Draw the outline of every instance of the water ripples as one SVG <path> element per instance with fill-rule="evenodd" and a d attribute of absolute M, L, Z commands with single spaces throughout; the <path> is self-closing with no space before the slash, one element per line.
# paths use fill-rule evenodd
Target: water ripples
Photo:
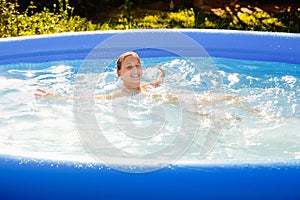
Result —
<path fill-rule="evenodd" d="M 224 112 L 219 116 L 222 123 L 222 132 L 214 149 L 204 158 L 200 158 L 200 149 L 211 126 L 211 122 L 209 118 L 192 113 L 188 115 L 192 120 L 200 119 L 199 130 L 191 146 L 182 159 L 204 161 L 235 160 L 265 160 L 300 159 L 300 103 L 300 66 L 293 64 L 235 60 L 219 58 L 213 58 L 216 68 L 206 67 L 213 64 L 201 58 L 194 58 L 189 61 L 177 58 L 159 58 L 155 59 L 144 59 L 144 81 L 154 80 L 158 72 L 149 66 L 161 65 L 166 71 L 165 87 L 159 88 L 157 92 L 179 92 L 188 84 L 196 93 L 210 92 L 217 88 L 225 92 L 243 97 L 242 103 L 259 110 L 259 114 L 254 113 L 226 103 Z M 17 66 L 5 66 L 0 73 L 0 114 L 0 153 L 16 154 L 21 155 L 25 152 L 31 155 L 46 155 L 57 160 L 60 157 L 74 156 L 80 159 L 88 157 L 88 153 L 82 145 L 76 132 L 73 113 L 73 101 L 69 99 L 55 101 L 35 100 L 33 95 L 37 87 L 52 91 L 63 96 L 73 95 L 74 83 L 78 70 L 82 61 L 64 61 L 66 62 L 52 63 L 24 64 Z M 173 140 L 179 129 L 181 112 L 180 108 L 174 105 L 168 105 L 155 101 L 157 107 L 163 105 L 165 116 L 151 115 L 149 108 L 155 104 L 148 96 L 139 96 L 129 99 L 129 114 L 135 121 L 137 127 L 147 126 L 153 122 L 166 120 L 166 125 L 161 131 L 165 134 L 157 134 L 150 140 L 143 140 L 129 137 L 120 131 L 120 126 L 116 126 L 111 102 L 107 101 L 100 102 L 96 101 L 93 108 L 99 125 L 105 132 L 106 137 L 121 150 L 131 153 L 145 153 L 154 152 L 163 147 L 168 141 Z M 94 88 L 95 94 L 101 94 L 113 91 L 122 85 L 112 68 L 101 74 L 95 75 L 99 80 Z M 208 112 L 214 108 L 206 108 Z"/>

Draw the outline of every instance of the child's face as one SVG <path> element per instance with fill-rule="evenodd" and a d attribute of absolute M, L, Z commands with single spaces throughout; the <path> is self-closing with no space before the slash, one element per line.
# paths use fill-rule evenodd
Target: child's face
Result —
<path fill-rule="evenodd" d="M 119 75 L 122 79 L 124 81 L 136 82 L 140 82 L 140 81 L 142 77 L 142 68 L 141 64 L 137 58 L 133 56 L 128 56 L 123 60 L 121 69 L 118 72 Z"/>

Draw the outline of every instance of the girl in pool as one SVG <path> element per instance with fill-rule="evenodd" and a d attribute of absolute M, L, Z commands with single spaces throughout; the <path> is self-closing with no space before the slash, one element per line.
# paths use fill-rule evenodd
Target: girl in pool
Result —
<path fill-rule="evenodd" d="M 113 92 L 109 94 L 99 95 L 95 96 L 95 99 L 112 99 L 120 97 L 129 96 L 133 96 L 137 94 L 142 93 L 148 92 L 148 86 L 156 87 L 160 86 L 165 76 L 163 69 L 156 67 L 160 72 L 160 76 L 158 79 L 151 82 L 141 83 L 141 79 L 143 74 L 141 63 L 141 61 L 137 53 L 131 52 L 126 52 L 119 57 L 117 61 L 117 68 L 116 72 L 118 76 L 123 81 L 123 85 L 121 89 Z M 55 97 L 56 95 L 55 93 L 47 91 L 41 89 L 37 89 L 38 93 L 34 94 L 36 98 L 47 97 Z"/>
<path fill-rule="evenodd" d="M 151 82 L 141 83 L 143 72 L 142 68 L 141 61 L 137 53 L 133 52 L 126 52 L 119 57 L 117 61 L 117 68 L 116 72 L 117 74 L 123 82 L 123 85 L 121 89 L 108 94 L 99 95 L 95 96 L 95 99 L 109 99 L 107 100 L 128 96 L 133 96 L 142 93 L 150 93 L 150 87 L 157 87 L 161 85 L 164 79 L 165 74 L 162 68 L 158 67 L 156 68 L 160 71 L 160 75 L 158 79 Z M 197 94 L 197 104 L 201 107 L 226 102 L 233 102 L 237 106 L 245 109 L 255 111 L 247 106 L 240 104 L 239 101 L 241 98 L 237 96 L 229 94 L 214 94 Z M 179 99 L 176 95 L 168 94 L 155 94 L 151 94 L 153 98 L 162 98 L 170 103 L 179 103 L 183 99 Z M 47 91 L 41 89 L 37 89 L 38 93 L 35 94 L 35 97 L 37 98 L 46 97 L 44 98 L 53 97 L 58 97 L 55 93 Z"/>

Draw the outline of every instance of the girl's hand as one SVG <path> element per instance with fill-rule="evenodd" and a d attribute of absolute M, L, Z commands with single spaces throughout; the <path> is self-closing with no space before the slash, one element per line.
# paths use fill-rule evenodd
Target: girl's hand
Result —
<path fill-rule="evenodd" d="M 34 94 L 35 98 L 39 99 L 41 98 L 56 97 L 56 94 L 52 92 L 43 90 L 38 88 L 37 91 L 37 92 L 39 92 Z"/>
<path fill-rule="evenodd" d="M 160 72 L 160 77 L 156 80 L 155 80 L 150 83 L 153 87 L 157 87 L 161 85 L 162 84 L 165 77 L 165 74 L 163 69 L 159 66 L 157 66 L 157 68 Z"/>

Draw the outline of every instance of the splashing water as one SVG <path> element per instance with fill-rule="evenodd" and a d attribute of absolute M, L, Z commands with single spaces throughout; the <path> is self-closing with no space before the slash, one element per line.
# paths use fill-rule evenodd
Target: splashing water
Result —
<path fill-rule="evenodd" d="M 217 70 L 211 71 L 206 62 L 200 58 L 193 58 L 193 65 L 183 59 L 171 57 L 165 58 L 143 58 L 144 81 L 154 80 L 158 75 L 158 71 L 152 66 L 160 65 L 166 72 L 166 84 L 154 90 L 158 93 L 171 93 L 188 83 L 196 93 L 203 93 L 210 92 L 212 87 L 221 87 L 224 92 L 242 97 L 242 104 L 259 111 L 259 115 L 248 110 L 226 103 L 220 119 L 222 123 L 222 130 L 213 149 L 205 156 L 200 155 L 201 148 L 211 127 L 211 118 L 192 113 L 188 113 L 191 120 L 200 120 L 198 130 L 192 144 L 180 160 L 204 163 L 235 162 L 275 162 L 300 161 L 300 65 L 294 64 L 241 60 L 236 60 L 221 58 L 212 58 Z M 92 159 L 82 144 L 74 126 L 73 100 L 69 99 L 53 101 L 44 99 L 36 100 L 33 95 L 38 87 L 52 91 L 63 96 L 73 95 L 74 81 L 82 60 L 42 63 L 28 63 L 13 65 L 3 65 L 0 69 L 0 115 L 0 154 L 60 160 L 92 161 Z M 110 101 L 95 101 L 94 109 L 98 124 L 108 141 L 121 150 L 128 153 L 145 154 L 157 151 L 164 148 L 165 144 L 174 139 L 182 121 L 181 116 L 183 111 L 177 104 L 166 104 L 160 101 L 155 101 L 148 95 L 137 95 L 128 99 L 128 114 L 133 122 L 137 127 L 147 127 L 154 121 L 164 122 L 164 126 L 148 139 L 141 139 L 131 135 L 125 134 L 120 125 L 116 125 L 114 110 Z M 108 93 L 120 87 L 121 83 L 116 75 L 114 67 L 108 67 L 105 72 L 99 75 L 99 80 L 95 89 L 95 94 L 101 94 Z M 163 105 L 164 115 L 151 115 L 151 108 Z M 206 111 L 210 112 L 210 106 Z"/>

